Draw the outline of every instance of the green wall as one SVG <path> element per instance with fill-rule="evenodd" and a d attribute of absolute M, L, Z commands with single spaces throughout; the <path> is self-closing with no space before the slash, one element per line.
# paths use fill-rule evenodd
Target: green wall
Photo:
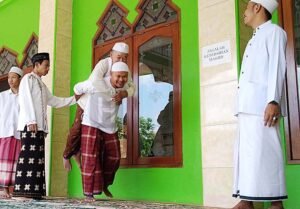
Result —
<path fill-rule="evenodd" d="M 110 188 L 114 195 L 117 199 L 175 202 L 195 204 L 201 204 L 203 200 L 202 186 L 200 130 L 200 99 L 198 44 L 198 11 L 197 0 L 189 0 L 188 2 L 180 0 L 172 0 L 181 10 L 181 59 L 182 99 L 183 161 L 183 167 L 179 168 L 121 168 L 118 172 L 114 184 Z M 90 73 L 92 66 L 92 40 L 97 30 L 96 23 L 109 2 L 108 0 L 99 1 L 95 0 L 84 1 L 80 0 L 73 0 L 73 29 L 72 52 L 72 86 L 77 82 L 87 78 Z M 80 174 L 78 169 L 77 167 L 69 174 L 69 179 L 68 186 L 69 196 L 74 197 L 82 196 L 82 187 Z M 119 2 L 129 10 L 128 19 L 131 23 L 135 20 L 137 13 L 135 9 L 139 0 L 120 0 Z M 74 109 L 73 107 L 71 121 L 74 117 Z"/>
<path fill-rule="evenodd" d="M 21 62 L 23 57 L 23 50 L 34 32 L 38 37 L 39 25 L 39 10 L 40 0 L 5 0 L 0 3 L 0 48 L 4 47 L 4 46 L 18 53 L 18 61 Z"/>
<path fill-rule="evenodd" d="M 285 202 L 284 200 L 284 205 L 285 209 L 300 209 L 300 181 L 298 180 L 300 177 L 300 165 L 288 164 L 286 160 L 285 172 L 286 174 L 286 182 L 288 198 Z M 237 22 L 240 22 L 237 25 L 238 36 L 240 40 L 238 40 L 238 51 L 241 50 L 241 54 L 242 56 L 244 50 L 243 45 L 244 44 L 240 44 L 241 39 L 240 38 L 242 25 L 241 18 L 240 19 L 237 15 Z M 285 158 L 287 157 L 286 152 L 286 142 L 284 126 L 283 121 L 281 121 L 281 133 L 283 149 L 284 149 Z M 243 5 L 242 7 L 243 2 L 236 0 L 237 7 L 235 7 L 241 10 L 236 13 L 242 15 L 244 11 L 243 10 Z M 277 10 L 273 15 L 272 20 L 275 23 L 279 23 L 279 18 Z M 265 204 L 265 208 L 269 208 L 269 204 Z M 242 57 L 238 57 L 239 60 Z"/>

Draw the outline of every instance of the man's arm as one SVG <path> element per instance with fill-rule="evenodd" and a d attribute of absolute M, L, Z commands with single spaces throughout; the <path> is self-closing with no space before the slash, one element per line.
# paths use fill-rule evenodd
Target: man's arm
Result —
<path fill-rule="evenodd" d="M 76 100 L 74 96 L 68 97 L 57 97 L 53 95 L 52 94 L 46 86 L 44 86 L 46 90 L 47 96 L 47 105 L 57 108 L 65 107 L 66 106 L 70 106 L 76 103 Z"/>
<path fill-rule="evenodd" d="M 286 45 L 287 40 L 285 32 L 282 30 L 275 30 L 271 37 L 268 40 L 268 50 L 270 55 L 269 58 L 269 65 L 267 87 L 268 85 L 267 98 L 268 103 L 266 107 L 264 117 L 265 125 L 270 127 L 276 125 L 278 121 L 278 117 L 280 116 L 280 105 L 285 78 L 286 68 L 286 59 L 285 55 Z"/>
<path fill-rule="evenodd" d="M 110 93 L 110 89 L 107 85 L 104 80 L 105 75 L 108 71 L 111 66 L 111 60 L 110 58 L 106 58 L 99 61 L 94 68 L 88 80 L 90 80 L 92 83 L 97 92 L 107 93 L 108 94 Z"/>

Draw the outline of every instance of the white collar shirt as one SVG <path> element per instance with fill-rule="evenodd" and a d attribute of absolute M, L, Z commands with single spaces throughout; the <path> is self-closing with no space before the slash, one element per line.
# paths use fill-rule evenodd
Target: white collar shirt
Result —
<path fill-rule="evenodd" d="M 116 120 L 119 107 L 112 99 L 111 95 L 102 92 L 93 93 L 87 94 L 88 96 L 87 101 L 83 115 L 82 124 L 96 128 L 101 130 L 107 133 L 112 134 L 117 131 Z M 91 85 L 90 81 L 86 81 L 76 85 L 77 89 L 81 89 L 81 93 L 82 92 L 87 93 Z M 110 78 L 106 77 L 104 80 L 106 84 L 109 88 L 111 92 L 117 91 L 112 86 L 110 82 Z M 86 91 L 84 92 L 84 88 Z"/>
<path fill-rule="evenodd" d="M 39 76 L 32 72 L 32 73 L 27 74 L 22 78 L 19 89 L 19 99 L 20 111 L 18 125 L 18 130 L 22 131 L 26 125 L 37 124 L 38 130 L 43 132 L 48 133 L 47 107 L 48 105 L 53 107 L 58 108 L 71 105 L 76 103 L 74 96 L 72 97 L 65 98 L 53 96 L 47 87 Z"/>
<path fill-rule="evenodd" d="M 113 95 L 111 89 L 106 83 L 104 80 L 104 78 L 110 77 L 110 73 L 112 65 L 112 59 L 109 57 L 106 58 L 101 60 L 97 63 L 92 72 L 88 80 L 92 82 L 93 86 L 95 87 L 95 91 Z M 129 96 L 133 96 L 133 95 L 135 91 L 135 86 L 133 83 L 131 74 L 129 71 L 128 76 L 128 81 L 125 85 L 123 89 L 127 91 L 128 95 Z M 87 101 L 87 95 L 83 95 L 79 100 L 77 103 L 83 110 Z"/>
<path fill-rule="evenodd" d="M 285 54 L 287 37 L 285 31 L 277 25 L 271 23 L 271 21 L 267 21 L 255 29 L 252 37 L 249 41 L 244 52 L 238 88 L 238 96 L 237 113 L 245 113 L 259 115 L 263 115 L 267 104 L 273 101 L 277 102 L 281 107 L 283 116 L 285 113 L 285 105 L 283 97 L 284 91 L 283 92 L 284 87 L 286 68 L 286 59 Z"/>
<path fill-rule="evenodd" d="M 20 134 L 17 130 L 18 117 L 19 113 L 18 94 L 14 94 L 11 89 L 5 91 L 0 93 L 0 138 L 3 138 L 12 137 L 12 136 L 17 139 L 20 139 Z"/>

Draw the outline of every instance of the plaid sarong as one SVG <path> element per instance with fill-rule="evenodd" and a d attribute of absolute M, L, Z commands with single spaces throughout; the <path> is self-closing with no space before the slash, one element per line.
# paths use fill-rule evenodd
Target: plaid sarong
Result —
<path fill-rule="evenodd" d="M 16 167 L 19 155 L 21 146 L 21 141 L 12 137 L 9 137 L 5 138 L 0 138 L 0 187 L 8 187 L 14 185 L 15 179 L 15 177 Z"/>
<path fill-rule="evenodd" d="M 120 143 L 117 137 L 117 133 L 113 134 L 108 134 L 96 128 L 90 127 L 91 126 L 82 125 L 81 145 L 82 165 L 82 179 L 83 189 L 84 195 L 89 196 L 99 194 L 103 191 L 103 188 L 106 188 L 113 183 L 116 171 L 118 170 L 120 162 Z"/>

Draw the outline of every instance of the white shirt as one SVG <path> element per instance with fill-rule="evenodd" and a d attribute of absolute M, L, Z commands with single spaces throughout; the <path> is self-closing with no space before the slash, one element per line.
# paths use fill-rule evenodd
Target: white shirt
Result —
<path fill-rule="evenodd" d="M 39 76 L 32 72 L 32 73 L 27 74 L 22 78 L 19 89 L 19 99 L 20 111 L 18 125 L 18 130 L 22 131 L 26 125 L 37 124 L 38 130 L 48 133 L 47 109 L 47 105 L 58 108 L 71 105 L 76 103 L 74 96 L 66 98 L 57 97 L 53 96 L 45 84 L 44 84 Z"/>
<path fill-rule="evenodd" d="M 276 101 L 281 107 L 282 114 L 285 115 L 285 102 L 283 98 L 283 93 L 286 69 L 286 59 L 285 54 L 287 38 L 284 30 L 270 21 L 267 21 L 255 29 L 253 36 L 248 43 L 244 53 L 238 89 L 237 113 L 245 113 L 257 115 L 264 115 L 265 109 L 269 102 Z"/>
<path fill-rule="evenodd" d="M 14 136 L 14 138 L 19 139 L 20 139 L 20 134 L 17 130 L 17 126 L 19 113 L 18 94 L 14 94 L 11 89 L 5 91 L 0 93 L 0 138 L 4 138 Z"/>
<path fill-rule="evenodd" d="M 99 61 L 94 68 L 88 80 L 90 80 L 95 87 L 98 92 L 102 92 L 107 94 L 111 93 L 111 89 L 106 83 L 103 78 L 110 77 L 110 73 L 112 65 L 112 59 L 109 57 Z M 133 95 L 135 91 L 135 84 L 134 86 L 132 79 L 130 71 L 128 74 L 128 81 L 124 87 L 128 94 L 128 96 L 133 96 Z M 77 102 L 83 110 L 87 101 L 87 95 L 83 95 L 79 100 L 78 102 Z"/>
<path fill-rule="evenodd" d="M 82 124 L 96 128 L 101 130 L 107 133 L 112 134 L 117 131 L 116 120 L 117 115 L 119 107 L 116 103 L 112 101 L 111 93 L 115 92 L 117 91 L 112 87 L 110 81 L 110 77 L 106 77 L 104 80 L 110 92 L 109 94 L 102 92 L 98 92 L 90 81 L 86 81 L 79 83 L 75 85 L 74 90 L 76 94 L 83 94 L 83 93 L 87 95 L 87 103 L 86 103 L 83 115 Z"/>

